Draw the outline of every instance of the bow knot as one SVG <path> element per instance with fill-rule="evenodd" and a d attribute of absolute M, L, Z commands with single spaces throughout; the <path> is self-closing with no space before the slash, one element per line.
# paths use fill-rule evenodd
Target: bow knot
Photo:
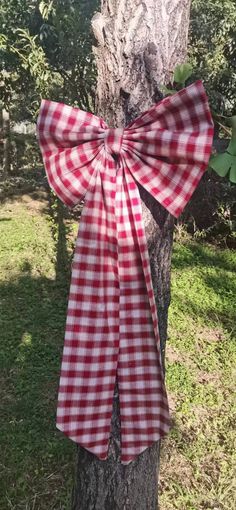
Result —
<path fill-rule="evenodd" d="M 123 138 L 123 134 L 124 130 L 121 128 L 109 128 L 105 130 L 105 135 L 104 142 L 106 151 L 110 153 L 112 155 L 118 156 L 120 153 Z"/>

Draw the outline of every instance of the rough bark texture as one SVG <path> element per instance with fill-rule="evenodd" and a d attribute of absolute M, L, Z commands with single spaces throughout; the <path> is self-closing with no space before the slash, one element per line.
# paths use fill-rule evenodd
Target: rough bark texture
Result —
<path fill-rule="evenodd" d="M 97 112 L 112 127 L 122 127 L 161 98 L 160 85 L 168 82 L 176 65 L 186 60 L 186 54 L 190 4 L 192 0 L 102 0 L 101 5 L 101 13 L 96 13 L 92 21 L 92 26 L 98 45 L 94 48 L 98 72 L 97 95 Z M 118 388 L 115 388 L 111 439 L 108 461 L 99 461 L 95 456 L 78 446 L 77 471 L 72 506 L 73 510 L 157 510 L 157 473 L 159 462 L 159 443 L 155 444 L 140 455 L 137 460 L 125 467 L 119 463 L 120 440 Z M 154 290 L 158 309 L 159 325 L 163 357 L 167 331 L 167 317 L 170 298 L 170 265 L 173 231 L 173 219 L 145 190 L 140 187 L 143 210 L 143 216 L 150 257 Z"/>
<path fill-rule="evenodd" d="M 2 134 L 2 170 L 0 173 L 1 180 L 5 179 L 9 176 L 10 172 L 11 163 L 10 158 L 11 143 L 10 142 L 10 120 L 9 111 L 8 113 L 5 109 L 1 109 L 1 119 L 0 126 Z"/>

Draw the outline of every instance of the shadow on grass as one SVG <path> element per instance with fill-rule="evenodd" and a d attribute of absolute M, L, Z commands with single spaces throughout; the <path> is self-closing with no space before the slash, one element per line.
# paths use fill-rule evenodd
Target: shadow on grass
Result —
<path fill-rule="evenodd" d="M 0 355 L 1 363 L 1 431 L 0 435 L 2 444 L 1 462 L 2 466 L 1 481 L 3 492 L 13 504 L 19 503 L 18 508 L 26 508 L 26 503 L 36 492 L 45 491 L 45 483 L 49 493 L 43 500 L 42 509 L 47 508 L 46 502 L 52 501 L 58 503 L 59 491 L 53 495 L 54 487 L 49 490 L 49 486 L 53 484 L 53 479 L 47 484 L 44 478 L 56 473 L 57 484 L 59 478 L 63 488 L 66 486 L 66 480 L 71 479 L 72 457 L 72 447 L 55 428 L 55 412 L 61 355 L 63 343 L 68 287 L 68 282 L 47 280 L 47 278 L 33 278 L 28 267 L 25 263 L 25 273 L 17 280 L 1 286 L 1 333 L 2 343 Z M 1 508 L 12 508 L 6 504 L 6 500 L 0 498 Z M 70 462 L 67 474 L 63 467 Z"/>
<path fill-rule="evenodd" d="M 236 294 L 236 277 L 233 279 L 233 275 L 225 274 L 214 275 L 208 274 L 202 274 L 201 276 L 202 280 L 212 293 L 213 292 L 218 299 L 219 306 L 217 308 L 216 304 L 206 305 L 199 301 L 199 305 L 194 299 L 194 295 L 186 289 L 186 297 L 181 296 L 181 309 L 186 308 L 187 312 L 193 316 L 191 317 L 202 317 L 209 321 L 218 322 L 220 326 L 225 327 L 230 332 L 232 332 L 232 327 L 236 328 L 235 319 L 235 312 L 236 302 L 235 298 Z"/>
<path fill-rule="evenodd" d="M 49 509 L 62 510 L 68 509 L 71 496 L 75 449 L 74 444 L 57 431 L 55 425 L 55 416 L 57 400 L 57 393 L 63 344 L 70 276 L 70 256 L 67 251 L 65 226 L 62 209 L 54 211 L 49 203 L 49 208 L 45 208 L 43 212 L 50 215 L 52 219 L 52 228 L 57 235 L 56 242 L 56 276 L 55 280 L 40 276 L 34 276 L 31 272 L 31 266 L 27 259 L 22 263 L 20 276 L 0 285 L 0 329 L 1 333 L 0 348 L 0 383 L 1 391 L 0 414 L 1 418 L 0 431 L 1 454 L 0 471 L 1 482 L 0 499 L 0 508 L 19 509 L 33 508 L 43 510 Z"/>
<path fill-rule="evenodd" d="M 229 250 L 217 250 L 213 247 L 189 243 L 175 246 L 172 262 L 173 271 L 176 271 L 175 284 L 176 293 L 175 304 L 176 311 L 181 310 L 182 313 L 186 309 L 186 314 L 196 318 L 203 318 L 205 324 L 209 323 L 214 324 L 225 329 L 231 334 L 235 333 L 236 329 L 235 319 L 236 295 L 236 258 L 234 252 Z M 178 276 L 181 272 L 181 281 L 178 286 Z"/>
<path fill-rule="evenodd" d="M 230 260 L 229 251 L 222 250 L 218 248 L 213 251 L 215 247 L 206 245 L 199 243 L 192 243 L 184 244 L 178 245 L 178 249 L 174 249 L 172 259 L 172 265 L 174 269 L 183 269 L 188 267 L 203 266 L 210 266 L 216 267 L 220 269 L 231 271 L 235 271 L 235 261 Z"/>

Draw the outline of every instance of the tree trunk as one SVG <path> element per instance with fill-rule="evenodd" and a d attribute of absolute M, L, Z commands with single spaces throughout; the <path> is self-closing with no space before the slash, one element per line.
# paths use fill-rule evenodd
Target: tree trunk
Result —
<path fill-rule="evenodd" d="M 92 25 L 98 45 L 94 50 L 97 63 L 98 76 L 97 89 L 97 114 L 103 117 L 110 127 L 121 127 L 125 125 L 156 102 L 161 99 L 160 85 L 168 82 L 176 65 L 186 60 L 187 41 L 189 21 L 190 0 L 102 0 L 101 12 L 94 15 Z M 126 467 L 119 462 L 120 442 L 118 389 L 115 389 L 111 439 L 108 460 L 101 461 L 81 447 L 78 447 L 77 468 L 72 506 L 73 510 L 157 510 L 157 472 L 159 465 L 160 444 L 156 443 L 140 455 L 137 459 Z M 157 304 L 163 360 L 167 331 L 167 317 L 170 300 L 170 266 L 173 232 L 173 218 L 144 189 L 140 187 L 143 210 L 143 218 L 148 244 L 151 265 L 153 284 Z"/>
<path fill-rule="evenodd" d="M 7 110 L 3 109 L 1 111 L 1 121 L 2 141 L 2 145 L 3 143 L 2 150 L 2 180 L 6 179 L 9 176 L 10 172 L 10 152 L 11 148 L 10 137 L 10 118 L 9 113 Z"/>

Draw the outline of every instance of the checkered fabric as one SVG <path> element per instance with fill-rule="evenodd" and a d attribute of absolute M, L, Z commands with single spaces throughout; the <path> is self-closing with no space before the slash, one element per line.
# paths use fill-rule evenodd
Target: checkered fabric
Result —
<path fill-rule="evenodd" d="M 108 455 L 114 388 L 117 377 L 119 393 L 121 430 L 121 462 L 127 464 L 154 442 L 167 433 L 169 426 L 169 412 L 161 362 L 157 315 L 152 284 L 149 258 L 142 217 L 141 203 L 137 183 L 141 184 L 157 201 L 176 217 L 180 214 L 196 187 L 207 165 L 211 151 L 213 128 L 207 99 L 201 80 L 156 104 L 124 129 L 110 129 L 102 119 L 76 108 L 47 100 L 42 101 L 37 127 L 39 141 L 49 183 L 61 200 L 71 208 L 85 198 L 72 266 L 72 272 L 58 400 L 57 427 L 72 439 L 101 459 L 106 459 Z"/>

